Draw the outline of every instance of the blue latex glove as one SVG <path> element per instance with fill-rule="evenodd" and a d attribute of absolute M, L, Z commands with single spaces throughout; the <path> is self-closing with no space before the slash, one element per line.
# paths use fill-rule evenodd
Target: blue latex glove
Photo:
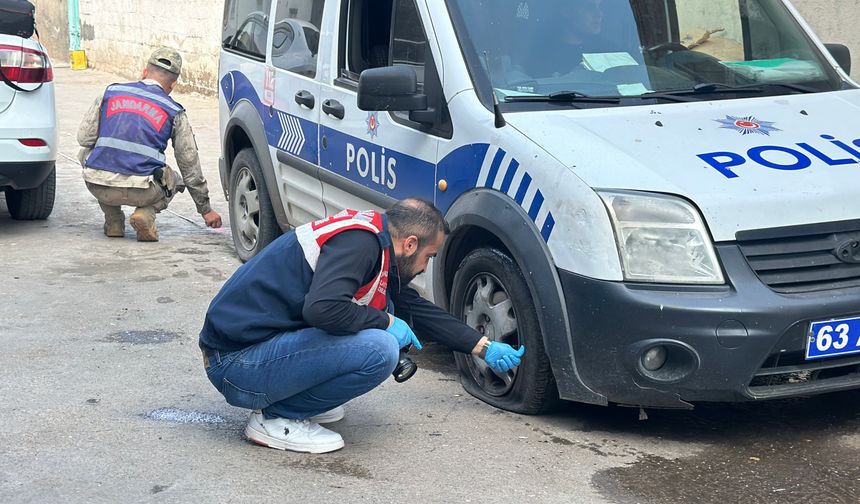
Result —
<path fill-rule="evenodd" d="M 492 341 L 486 352 L 484 359 L 491 368 L 498 373 L 505 373 L 519 366 L 521 362 L 521 357 L 525 354 L 525 349 L 524 345 L 517 350 L 507 344 L 499 342 Z"/>
<path fill-rule="evenodd" d="M 386 330 L 396 338 L 401 349 L 411 344 L 417 349 L 421 350 L 422 346 L 417 337 L 406 322 L 394 316 L 391 316 L 392 322 Z"/>

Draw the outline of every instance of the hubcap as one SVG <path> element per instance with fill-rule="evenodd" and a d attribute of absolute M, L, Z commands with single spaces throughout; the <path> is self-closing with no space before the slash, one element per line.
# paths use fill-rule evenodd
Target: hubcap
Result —
<path fill-rule="evenodd" d="M 518 345 L 520 341 L 516 316 L 510 296 L 499 279 L 490 273 L 481 273 L 470 281 L 466 290 L 465 303 L 463 314 L 466 324 L 472 327 L 492 341 L 504 342 L 510 345 Z M 490 368 L 482 358 L 471 356 L 467 360 L 468 369 L 477 383 L 484 391 L 493 396 L 501 396 L 507 394 L 513 386 L 517 371 L 516 369 L 503 373 L 497 373 Z"/>
<path fill-rule="evenodd" d="M 257 185 L 248 167 L 241 167 L 238 175 L 236 188 L 232 199 L 233 213 L 238 222 L 236 226 L 239 241 L 244 249 L 250 251 L 254 249 L 258 239 L 260 212 Z"/>

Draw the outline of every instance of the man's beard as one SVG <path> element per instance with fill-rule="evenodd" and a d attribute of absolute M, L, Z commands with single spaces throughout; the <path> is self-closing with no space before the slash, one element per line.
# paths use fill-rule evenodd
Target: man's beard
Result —
<path fill-rule="evenodd" d="M 416 251 L 412 256 L 406 257 L 396 257 L 396 264 L 401 286 L 406 286 L 420 273 L 416 271 L 415 265 L 417 262 L 418 254 Z"/>

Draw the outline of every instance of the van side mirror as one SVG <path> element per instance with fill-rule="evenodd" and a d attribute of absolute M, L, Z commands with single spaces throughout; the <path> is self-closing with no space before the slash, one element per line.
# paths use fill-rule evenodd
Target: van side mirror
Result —
<path fill-rule="evenodd" d="M 851 69 L 851 64 L 852 62 L 849 48 L 842 44 L 825 44 L 825 46 L 833 57 L 846 73 L 850 75 Z"/>
<path fill-rule="evenodd" d="M 406 66 L 391 66 L 364 70 L 359 77 L 357 100 L 359 109 L 366 111 L 411 111 L 426 110 L 428 106 L 428 99 L 426 95 L 418 92 L 417 76 L 414 69 Z"/>

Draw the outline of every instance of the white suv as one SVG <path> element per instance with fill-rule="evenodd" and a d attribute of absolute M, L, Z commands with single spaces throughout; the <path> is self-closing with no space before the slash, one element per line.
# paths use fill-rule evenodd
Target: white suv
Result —
<path fill-rule="evenodd" d="M 57 148 L 57 127 L 52 67 L 43 46 L 35 41 L 11 35 L 0 34 L 0 69 L 12 87 L 0 77 L 0 188 L 5 190 L 7 205 L 12 218 L 22 220 L 46 219 L 53 209 L 56 184 L 55 167 Z M 13 86 L 24 90 L 15 90 Z"/>

